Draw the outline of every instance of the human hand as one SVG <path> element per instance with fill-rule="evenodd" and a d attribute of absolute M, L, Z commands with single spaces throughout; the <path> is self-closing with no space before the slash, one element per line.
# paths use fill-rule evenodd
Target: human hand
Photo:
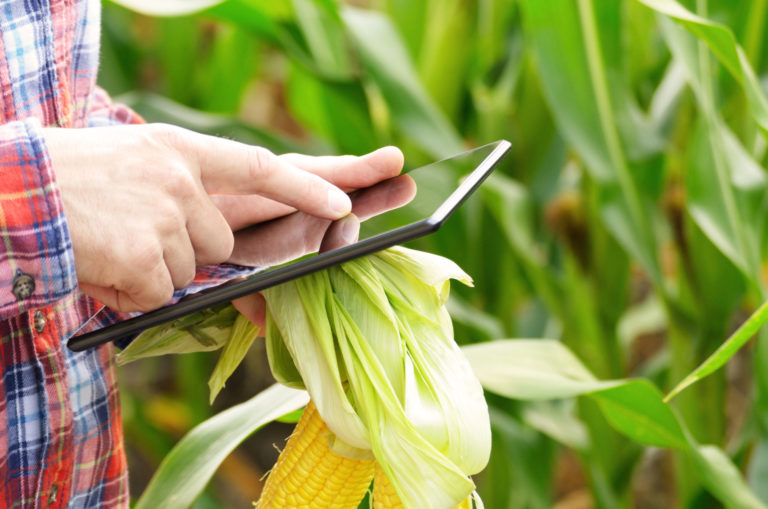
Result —
<path fill-rule="evenodd" d="M 292 253 L 292 257 L 297 257 L 307 251 L 318 250 L 322 253 L 348 245 L 357 241 L 361 221 L 407 204 L 414 198 L 417 192 L 416 184 L 409 175 L 401 175 L 366 188 L 355 193 L 352 198 L 352 213 L 337 221 L 330 221 L 311 217 L 299 212 L 254 229 L 248 233 L 250 243 L 259 246 L 259 239 L 282 238 L 309 225 L 301 242 L 298 246 L 294 243 L 285 244 L 284 251 Z M 259 292 L 233 301 L 234 306 L 243 314 L 263 330 L 266 316 L 266 301 Z"/>
<path fill-rule="evenodd" d="M 257 195 L 243 196 L 219 195 L 211 196 L 235 232 L 235 243 L 230 262 L 247 266 L 273 266 L 318 250 L 332 220 L 303 212 Z M 397 186 L 389 180 L 401 171 L 403 163 L 402 153 L 396 147 L 385 147 L 363 156 L 330 156 L 316 157 L 288 154 L 279 157 L 299 168 L 313 173 L 349 192 L 361 188 L 365 188 L 362 195 L 358 192 L 352 202 L 352 211 L 361 220 L 406 203 L 413 196 L 407 190 L 410 186 Z M 340 230 L 341 224 L 334 226 L 337 232 L 333 237 L 346 232 L 350 243 L 356 239 L 357 230 L 351 227 L 352 223 L 344 221 L 344 231 Z M 405 191 L 407 196 L 399 201 L 397 196 Z M 398 178 L 412 183 L 410 177 L 402 176 Z M 340 239 L 324 241 L 339 244 Z M 374 185 L 384 180 L 388 180 L 380 186 Z M 381 192 L 375 191 L 382 186 Z M 400 194 L 395 188 L 401 188 Z"/>
<path fill-rule="evenodd" d="M 242 226 L 257 218 L 247 210 L 248 198 L 227 204 L 224 195 L 255 196 L 264 206 L 259 209 L 265 219 L 296 209 L 310 215 L 328 220 L 345 216 L 351 209 L 349 198 L 339 189 L 320 176 L 299 168 L 286 157 L 277 157 L 266 150 L 165 125 L 145 125 L 82 129 L 46 129 L 44 133 L 63 202 L 75 255 L 75 264 L 81 289 L 111 307 L 123 311 L 144 311 L 161 306 L 171 298 L 173 289 L 185 287 L 194 277 L 196 265 L 229 261 L 235 241 L 229 223 Z M 313 168 L 320 175 L 328 168 L 321 165 Z M 223 202 L 221 213 L 212 199 Z"/>

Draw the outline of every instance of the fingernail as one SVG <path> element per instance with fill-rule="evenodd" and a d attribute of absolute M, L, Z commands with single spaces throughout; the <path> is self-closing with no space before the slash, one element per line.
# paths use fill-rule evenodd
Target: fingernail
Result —
<path fill-rule="evenodd" d="M 332 211 L 340 216 L 343 216 L 351 211 L 351 202 L 348 196 L 340 190 L 336 189 L 331 189 L 328 193 L 328 200 L 329 206 Z"/>
<path fill-rule="evenodd" d="M 341 232 L 341 236 L 345 243 L 353 243 L 358 240 L 359 232 L 359 220 L 355 215 L 351 214 L 350 215 L 342 219 Z"/>

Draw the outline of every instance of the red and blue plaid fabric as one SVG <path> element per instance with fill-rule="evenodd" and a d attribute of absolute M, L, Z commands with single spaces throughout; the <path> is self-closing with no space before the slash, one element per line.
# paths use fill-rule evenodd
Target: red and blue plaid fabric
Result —
<path fill-rule="evenodd" d="M 72 249 L 55 177 L 42 134 L 42 126 L 83 127 L 142 122 L 130 109 L 112 104 L 106 94 L 95 86 L 98 52 L 100 0 L 2 0 L 0 8 L 0 375 L 0 508 L 127 507 L 129 499 L 116 374 L 111 344 L 76 354 L 65 348 L 70 336 L 109 324 L 122 317 L 78 291 Z M 233 267 L 209 267 L 199 270 L 193 290 L 246 272 Z"/>

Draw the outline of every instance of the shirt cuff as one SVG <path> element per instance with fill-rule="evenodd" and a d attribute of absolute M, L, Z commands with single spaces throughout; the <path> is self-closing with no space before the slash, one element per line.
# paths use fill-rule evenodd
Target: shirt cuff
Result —
<path fill-rule="evenodd" d="M 77 284 L 71 240 L 53 170 L 39 121 L 34 118 L 4 124 L 0 126 L 0 232 L 0 285 L 4 290 L 0 292 L 0 319 L 4 320 L 34 308 L 46 306 L 76 291 Z"/>

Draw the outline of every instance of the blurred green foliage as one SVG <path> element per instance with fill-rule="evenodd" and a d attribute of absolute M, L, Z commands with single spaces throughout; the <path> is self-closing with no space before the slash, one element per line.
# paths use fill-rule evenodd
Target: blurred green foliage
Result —
<path fill-rule="evenodd" d="M 598 379 L 644 378 L 666 393 L 698 365 L 766 298 L 766 134 L 768 130 L 766 24 L 768 1 L 576 0 L 382 0 L 343 5 L 331 0 L 234 0 L 202 2 L 121 0 L 158 17 L 135 13 L 112 3 L 104 4 L 101 85 L 152 121 L 164 121 L 269 147 L 276 152 L 363 153 L 389 143 L 402 147 L 409 168 L 503 137 L 513 142 L 512 154 L 482 189 L 441 232 L 413 246 L 453 258 L 475 278 L 475 289 L 455 288 L 450 308 L 459 342 L 471 343 L 500 338 L 554 338 L 568 347 Z M 713 481 L 696 468 L 698 456 L 654 448 L 614 430 L 604 414 L 604 402 L 588 398 L 540 402 L 488 395 L 493 417 L 494 450 L 490 466 L 477 480 L 487 508 L 612 507 L 664 508 L 759 507 L 768 504 L 768 335 L 762 332 L 722 369 L 688 389 L 663 408 L 686 426 L 689 440 L 718 447 L 700 453 L 738 467 L 756 498 L 708 490 Z M 210 415 L 205 386 L 214 358 L 197 355 L 133 364 L 125 378 L 126 436 L 149 471 L 184 431 Z M 263 356 L 254 348 L 248 369 L 223 392 L 242 402 L 268 383 Z M 234 466 L 220 469 L 220 478 L 235 484 L 270 464 L 252 440 Z M 200 499 L 199 508 L 230 503 L 215 488 Z M 721 482 L 730 486 L 734 471 L 724 469 Z M 262 448 L 280 440 L 256 435 Z"/>

